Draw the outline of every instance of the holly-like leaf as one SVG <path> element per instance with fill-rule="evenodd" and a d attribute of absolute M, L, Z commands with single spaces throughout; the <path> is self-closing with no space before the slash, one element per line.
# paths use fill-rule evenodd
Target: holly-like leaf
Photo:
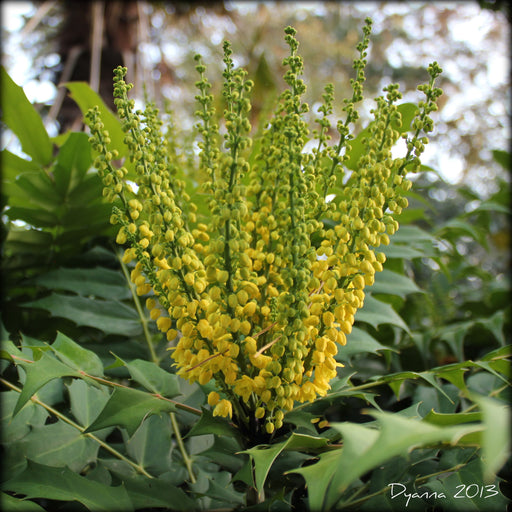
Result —
<path fill-rule="evenodd" d="M 250 455 L 254 465 L 254 474 L 256 489 L 260 492 L 262 491 L 268 474 L 272 465 L 281 452 L 286 451 L 308 451 L 322 449 L 328 445 L 328 439 L 293 433 L 286 441 L 267 447 L 260 445 L 241 452 Z"/>
<path fill-rule="evenodd" d="M 108 427 L 117 426 L 125 428 L 130 436 L 134 434 L 144 418 L 152 414 L 158 414 L 162 412 L 176 411 L 174 404 L 166 400 L 156 398 L 148 393 L 129 388 L 121 388 L 117 387 L 114 391 L 103 409 L 96 419 L 84 432 L 93 432 Z"/>
<path fill-rule="evenodd" d="M 152 475 L 159 475 L 172 469 L 171 455 L 172 447 L 172 427 L 168 416 L 162 416 L 152 415 L 145 419 L 131 438 L 127 441 L 126 446 L 128 454 L 142 467 Z"/>
<path fill-rule="evenodd" d="M 78 296 L 65 295 L 58 293 L 53 293 L 46 297 L 23 304 L 24 306 L 44 309 L 56 316 L 70 319 L 78 325 L 97 328 L 107 334 L 113 334 L 129 336 L 135 336 L 141 333 L 142 327 L 136 310 L 116 300 L 96 300 Z"/>
<path fill-rule="evenodd" d="M 188 432 L 187 437 L 197 436 L 207 434 L 212 434 L 223 435 L 233 437 L 238 437 L 238 431 L 228 423 L 226 419 L 218 417 L 214 417 L 211 410 L 202 407 L 202 413 L 199 420 L 193 425 L 192 429 Z"/>
<path fill-rule="evenodd" d="M 358 310 L 355 316 L 356 321 L 367 323 L 376 328 L 382 324 L 389 324 L 397 326 L 401 328 L 410 334 L 408 326 L 390 305 L 376 299 L 370 295 L 368 293 L 364 300 L 364 307 Z"/>
<path fill-rule="evenodd" d="M 466 424 L 441 428 L 422 421 L 406 418 L 396 414 L 377 412 L 371 412 L 377 419 L 380 429 L 370 428 L 359 424 L 349 423 L 331 423 L 330 426 L 339 431 L 343 439 L 343 448 L 320 456 L 320 460 L 315 464 L 302 468 L 295 469 L 289 473 L 299 473 L 306 479 L 310 509 L 321 511 L 332 510 L 343 497 L 344 493 L 350 485 L 370 470 L 379 466 L 388 460 L 399 455 L 405 455 L 414 448 L 434 443 L 444 442 L 455 443 L 466 434 L 482 430 L 482 424 Z M 323 476 L 320 480 L 318 474 Z"/>
<path fill-rule="evenodd" d="M 77 370 L 61 362 L 53 356 L 45 352 L 40 359 L 34 362 L 26 362 L 18 360 L 18 364 L 24 367 L 26 374 L 26 379 L 13 412 L 14 417 L 32 396 L 42 387 L 50 381 L 56 379 L 66 376 L 73 377 L 80 377 L 81 375 Z"/>
<path fill-rule="evenodd" d="M 107 486 L 83 477 L 66 467 L 57 468 L 37 463 L 29 460 L 26 469 L 20 474 L 4 483 L 4 489 L 23 495 L 29 498 L 42 498 L 65 501 L 78 501 L 93 512 L 100 511 L 109 512 L 115 510 L 122 510 L 128 512 L 135 510 L 123 484 L 116 487 Z"/>
<path fill-rule="evenodd" d="M 84 297 L 93 296 L 109 299 L 116 299 L 121 300 L 130 298 L 131 294 L 124 278 L 121 273 L 104 267 L 97 267 L 93 268 L 60 268 L 41 275 L 34 279 L 32 283 L 54 290 L 63 290 L 73 292 Z"/>
<path fill-rule="evenodd" d="M 170 398 L 180 395 L 179 378 L 174 374 L 168 372 L 158 366 L 157 364 L 139 359 L 134 360 L 130 362 L 126 362 L 117 356 L 115 356 L 117 361 L 122 363 L 128 369 L 133 380 L 134 380 L 145 388 L 153 393 L 161 395 Z"/>
<path fill-rule="evenodd" d="M 94 376 L 103 376 L 103 365 L 100 358 L 93 352 L 82 347 L 65 335 L 59 332 L 54 342 L 50 347 L 61 361 L 67 365 L 79 371 L 83 371 Z"/>
<path fill-rule="evenodd" d="M 150 507 L 169 510 L 184 511 L 193 511 L 197 510 L 197 505 L 196 501 L 192 499 L 181 489 L 165 480 L 157 479 L 149 479 L 140 476 L 123 479 L 125 484 L 127 493 L 136 510 L 146 509 Z M 118 508 L 111 510 L 121 510 Z"/>
<path fill-rule="evenodd" d="M 413 280 L 401 274 L 385 269 L 381 272 L 376 273 L 374 284 L 369 289 L 374 295 L 375 293 L 396 295 L 403 297 L 412 293 L 424 293 L 416 284 Z"/>

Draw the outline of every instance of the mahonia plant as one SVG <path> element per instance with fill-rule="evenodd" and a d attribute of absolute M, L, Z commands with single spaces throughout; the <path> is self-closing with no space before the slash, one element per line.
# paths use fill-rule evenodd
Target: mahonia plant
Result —
<path fill-rule="evenodd" d="M 210 215 L 201 217 L 185 188 L 185 181 L 177 176 L 176 152 L 169 151 L 169 138 L 162 133 L 162 123 L 153 104 L 134 112 L 134 101 L 127 97 L 132 85 L 124 82 L 126 68 L 115 69 L 114 94 L 138 188 L 130 186 L 127 168 L 113 165 L 119 154 L 108 149 L 110 141 L 97 107 L 87 113 L 93 147 L 99 154 L 95 164 L 104 183 L 104 196 L 113 203 L 111 222 L 119 226 L 117 243 L 129 245 L 124 252 L 123 263 L 136 262 L 130 275 L 139 295 L 150 294 L 145 301 L 151 317 L 170 342 L 177 373 L 190 382 L 216 383 L 207 400 L 215 416 L 230 417 L 246 435 L 270 434 L 283 425 L 284 416 L 298 402 L 312 401 L 327 393 L 340 365 L 335 359 L 338 345 L 345 345 L 358 309 L 364 305 L 364 288 L 373 284 L 375 273 L 382 270 L 386 255 L 375 250 L 399 228 L 395 217 L 408 205 L 404 195 L 412 186 L 406 175 L 420 170 L 420 158 L 433 124 L 430 116 L 442 91 L 434 85 L 441 70 L 435 62 L 428 67 L 430 82 L 417 88 L 426 96 L 419 103 L 410 134 L 406 136 L 406 156 L 393 158 L 391 150 L 400 137 L 401 115 L 396 106 L 401 96 L 396 83 L 384 88 L 385 95 L 377 98 L 364 153 L 354 171 L 347 172 L 344 165 L 350 154 L 351 130 L 359 117 L 355 105 L 363 99 L 364 72 L 372 20 L 367 18 L 354 67 L 357 76 L 351 81 L 353 97 L 344 101 L 345 121 L 337 121 L 338 143 L 329 145 L 334 98 L 333 85 L 327 84 L 312 137 L 305 119 L 309 106 L 301 100 L 307 87 L 300 77 L 304 67 L 293 27 L 285 28 L 285 39 L 290 51 L 282 64 L 288 68 L 284 76 L 286 85 L 251 157 L 250 91 L 253 85 L 245 70 L 234 68 L 230 43 L 224 43 L 223 99 L 225 107 L 221 129 L 202 58 L 196 55 L 199 151 L 195 180 L 201 179 L 201 191 Z M 311 152 L 304 149 L 311 137 L 316 141 Z M 334 190 L 337 200 L 327 200 Z"/>

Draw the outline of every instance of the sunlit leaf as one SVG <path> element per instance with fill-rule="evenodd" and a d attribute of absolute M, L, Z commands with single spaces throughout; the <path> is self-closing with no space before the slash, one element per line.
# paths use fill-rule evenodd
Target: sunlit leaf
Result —
<path fill-rule="evenodd" d="M 22 88 L 15 83 L 6 71 L 4 67 L 0 65 L 0 74 L 2 86 L 1 90 L 2 120 L 14 133 L 20 141 L 23 152 L 30 156 L 34 161 L 42 165 L 48 165 L 52 158 L 52 145 L 41 118 L 33 106 L 28 100 Z"/>

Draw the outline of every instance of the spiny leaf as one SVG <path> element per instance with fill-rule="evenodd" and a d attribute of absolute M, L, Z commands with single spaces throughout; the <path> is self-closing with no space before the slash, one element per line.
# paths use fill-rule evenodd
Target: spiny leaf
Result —
<path fill-rule="evenodd" d="M 134 336 L 140 334 L 142 327 L 136 311 L 132 308 L 116 300 L 94 300 L 83 297 L 66 295 L 58 293 L 53 293 L 48 296 L 25 304 L 25 306 L 44 309 L 56 316 L 70 319 L 78 325 L 92 327 L 102 330 L 105 334 L 113 334 L 129 336 Z"/>
<path fill-rule="evenodd" d="M 292 433 L 292 435 L 285 441 L 266 448 L 262 445 L 240 452 L 249 454 L 254 464 L 255 482 L 258 493 L 263 490 L 264 484 L 271 467 L 275 460 L 281 452 L 286 450 L 303 451 L 315 450 L 326 447 L 328 443 L 327 439 L 300 434 Z"/>
<path fill-rule="evenodd" d="M 156 393 L 169 398 L 172 398 L 180 394 L 179 382 L 179 378 L 174 374 L 169 373 L 154 363 L 138 359 L 134 360 L 130 362 L 126 362 L 117 356 L 115 356 L 117 361 L 121 362 L 129 371 L 132 378 L 149 391 Z"/>
<path fill-rule="evenodd" d="M 113 426 L 125 427 L 131 437 L 135 432 L 144 418 L 152 414 L 158 414 L 162 412 L 176 411 L 175 407 L 171 402 L 154 397 L 147 393 L 134 389 L 117 387 L 114 391 L 103 409 L 96 419 L 84 432 L 91 432 Z"/>
<path fill-rule="evenodd" d="M 24 367 L 26 374 L 26 380 L 13 412 L 14 417 L 32 396 L 43 386 L 51 380 L 66 376 L 79 377 L 82 375 L 73 368 L 61 362 L 53 356 L 45 352 L 38 361 L 28 363 L 18 360 L 18 364 Z"/>
<path fill-rule="evenodd" d="M 94 376 L 103 376 L 103 365 L 99 357 L 93 352 L 82 347 L 65 335 L 59 332 L 54 342 L 50 347 L 61 361 L 67 365 L 79 371 L 83 371 Z"/>
<path fill-rule="evenodd" d="M 100 511 L 109 512 L 113 510 L 122 510 L 128 512 L 133 510 L 132 503 L 123 484 L 116 487 L 104 485 L 81 476 L 67 468 L 55 468 L 28 460 L 27 467 L 23 473 L 4 483 L 4 489 L 24 495 L 28 498 L 42 498 L 65 501 L 77 501 L 81 503 L 91 511 Z"/>

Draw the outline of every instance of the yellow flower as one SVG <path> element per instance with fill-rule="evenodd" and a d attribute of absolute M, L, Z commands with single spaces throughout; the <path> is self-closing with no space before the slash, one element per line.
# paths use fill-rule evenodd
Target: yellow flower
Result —
<path fill-rule="evenodd" d="M 213 416 L 232 417 L 232 406 L 231 402 L 225 399 L 221 399 L 215 407 L 213 412 Z"/>

